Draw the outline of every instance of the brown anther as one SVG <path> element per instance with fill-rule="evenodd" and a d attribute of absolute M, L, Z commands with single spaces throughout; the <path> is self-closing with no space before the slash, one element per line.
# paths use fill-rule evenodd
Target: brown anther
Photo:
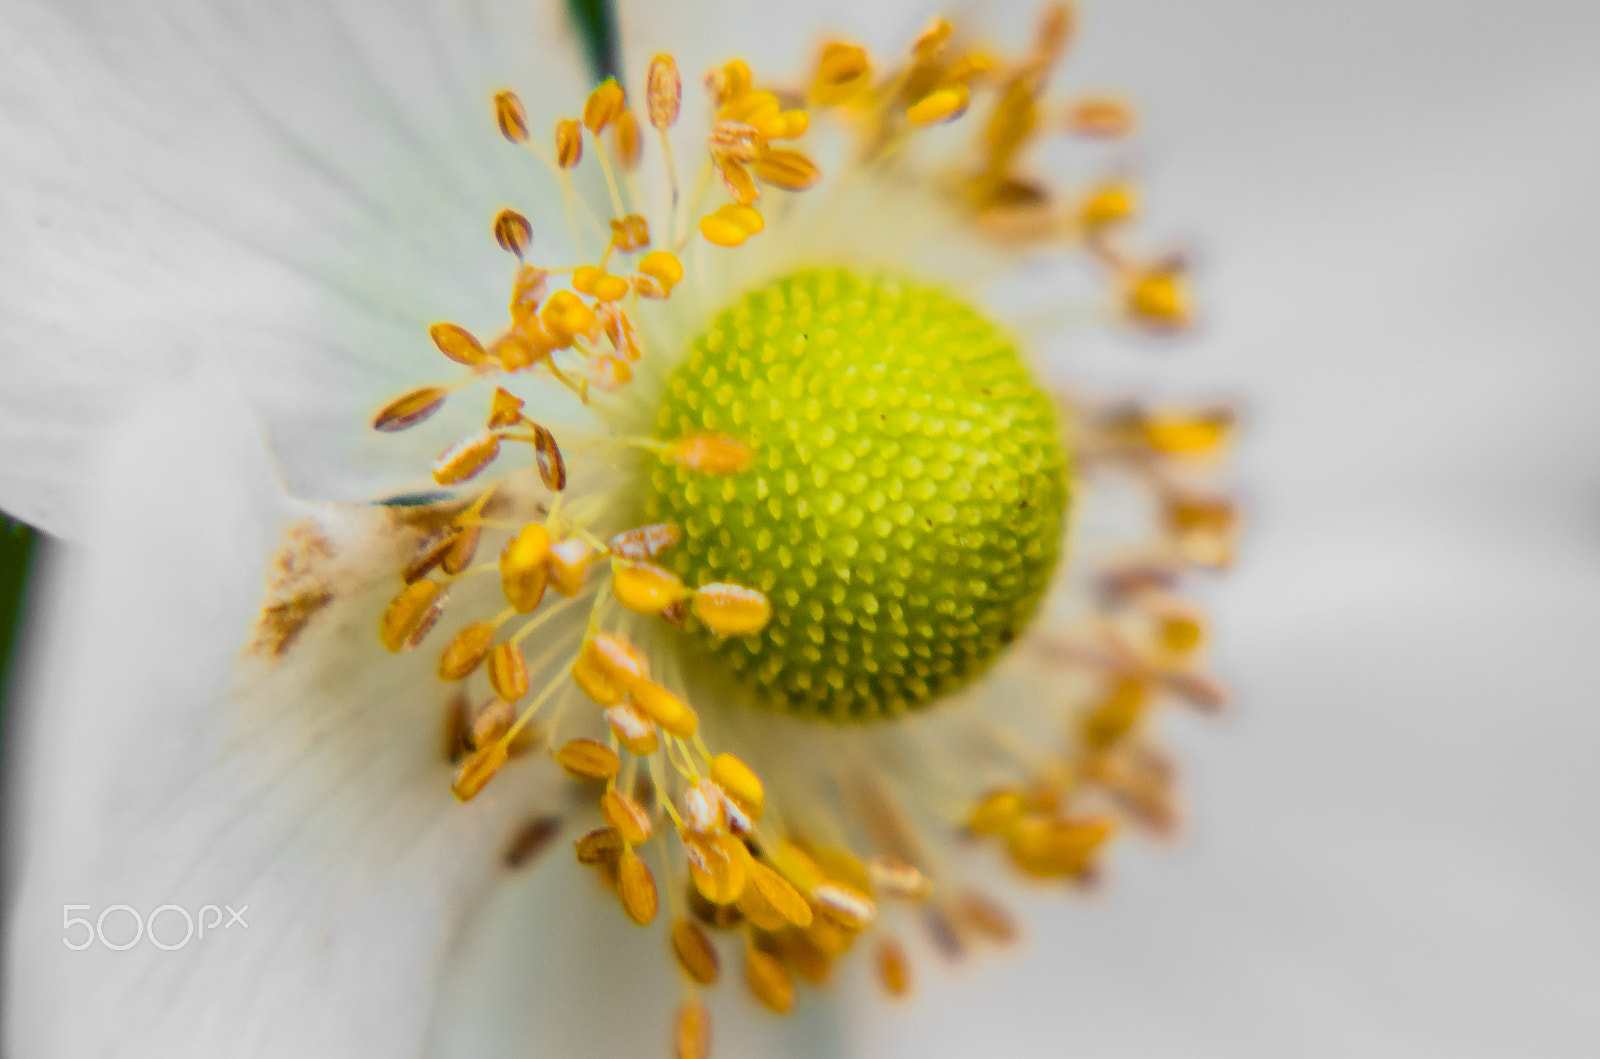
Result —
<path fill-rule="evenodd" d="M 668 623 L 677 627 L 682 627 L 686 625 L 689 612 L 688 600 L 679 600 L 662 610 L 659 616 Z"/>
<path fill-rule="evenodd" d="M 838 925 L 850 931 L 858 932 L 871 925 L 876 917 L 876 906 L 866 895 L 848 887 L 833 883 L 823 883 L 813 888 L 810 895 L 812 901 L 824 915 Z"/>
<path fill-rule="evenodd" d="M 478 712 L 472 723 L 470 737 L 474 748 L 481 748 L 500 740 L 516 721 L 516 709 L 507 701 L 498 698 L 489 701 Z"/>
<path fill-rule="evenodd" d="M 410 392 L 388 403 L 373 418 L 373 429 L 383 432 L 395 432 L 403 430 L 422 422 L 432 416 L 444 403 L 449 391 L 439 387 L 425 387 Z"/>
<path fill-rule="evenodd" d="M 642 358 L 643 351 L 637 331 L 628 315 L 615 305 L 606 305 L 601 308 L 600 315 L 606 336 L 616 353 L 628 361 L 636 361 Z M 637 276 L 633 286 L 638 289 Z"/>
<path fill-rule="evenodd" d="M 1013 863 L 1024 872 L 1035 877 L 1046 878 L 1078 875 L 1089 867 L 1094 852 L 1112 833 L 1114 823 L 1110 817 L 1089 817 L 1061 820 L 1038 814 L 1024 817 L 1011 831 L 1008 841 L 1008 849 Z"/>
<path fill-rule="evenodd" d="M 625 105 L 624 91 L 614 78 L 607 78 L 592 91 L 585 104 L 582 117 L 583 124 L 593 133 L 597 135 L 605 129 L 607 125 L 617 120 L 623 112 Z"/>
<path fill-rule="evenodd" d="M 778 953 L 789 968 L 810 984 L 818 986 L 827 984 L 831 976 L 832 965 L 830 956 L 810 941 L 806 933 L 795 931 L 787 931 L 774 939 L 778 949 Z"/>
<path fill-rule="evenodd" d="M 680 113 L 682 89 L 680 73 L 672 54 L 660 53 L 653 58 L 647 70 L 646 89 L 646 99 L 648 118 L 653 128 L 665 130 L 675 124 Z"/>
<path fill-rule="evenodd" d="M 694 710 L 660 685 L 647 680 L 638 680 L 631 686 L 630 695 L 635 705 L 664 731 L 677 738 L 688 739 L 694 735 L 698 726 L 698 718 Z"/>
<path fill-rule="evenodd" d="M 481 343 L 469 332 L 457 325 L 447 322 L 436 322 L 429 327 L 430 336 L 438 349 L 451 360 L 467 366 L 478 366 L 486 360 L 488 355 Z"/>
<path fill-rule="evenodd" d="M 772 149 L 755 163 L 755 174 L 764 182 L 788 191 L 801 191 L 814 186 L 822 177 L 821 171 L 804 153 L 790 149 Z"/>
<path fill-rule="evenodd" d="M 527 693 L 529 678 L 525 660 L 515 643 L 508 641 L 497 646 L 489 654 L 487 661 L 487 672 L 491 686 L 499 698 L 507 702 L 515 702 Z"/>
<path fill-rule="evenodd" d="M 747 867 L 751 860 L 749 853 L 738 839 L 728 834 L 703 835 L 680 828 L 678 832 L 695 887 L 709 901 L 716 904 L 731 904 L 737 901 L 744 890 L 747 879 Z"/>
<path fill-rule="evenodd" d="M 650 233 L 647 218 L 635 213 L 610 221 L 613 243 L 619 250 L 630 253 L 649 246 L 650 242 Z"/>
<path fill-rule="evenodd" d="M 890 855 L 880 854 L 869 860 L 867 865 L 869 877 L 877 892 L 895 899 L 911 901 L 924 901 L 933 893 L 933 882 L 915 867 Z"/>
<path fill-rule="evenodd" d="M 410 650 L 417 646 L 435 624 L 442 613 L 449 593 L 440 583 L 424 578 L 407 585 L 390 603 L 380 621 L 380 638 L 386 648 L 392 652 L 400 652 Z"/>
<path fill-rule="evenodd" d="M 448 545 L 440 561 L 441 568 L 448 574 L 457 575 L 466 570 L 472 563 L 481 535 L 481 527 L 474 524 L 457 529 L 448 539 Z"/>
<path fill-rule="evenodd" d="M 486 424 L 490 429 L 510 427 L 521 421 L 521 410 L 526 402 L 502 388 L 496 387 L 492 399 L 490 413 Z"/>
<path fill-rule="evenodd" d="M 516 143 L 525 143 L 529 137 L 529 129 L 523 105 L 517 95 L 509 90 L 497 92 L 493 98 L 497 123 L 502 134 L 507 140 Z"/>
<path fill-rule="evenodd" d="M 637 121 L 632 110 L 625 109 L 617 118 L 614 126 L 615 148 L 619 164 L 623 170 L 631 170 L 637 167 L 642 153 L 642 145 Z"/>
<path fill-rule="evenodd" d="M 440 659 L 438 674 L 441 679 L 453 681 L 463 679 L 478 667 L 488 653 L 497 628 L 492 622 L 483 621 L 469 624 L 461 629 L 447 646 Z"/>
<path fill-rule="evenodd" d="M 749 877 L 747 887 L 747 892 L 753 889 L 778 913 L 787 924 L 804 929 L 811 925 L 813 918 L 811 908 L 804 898 L 787 879 L 767 865 L 752 859 L 748 866 Z"/>
<path fill-rule="evenodd" d="M 653 921 L 658 909 L 658 897 L 655 883 L 652 873 L 641 857 L 631 849 L 624 849 L 617 863 L 618 886 L 620 899 L 625 912 L 637 925 L 646 926 Z"/>
<path fill-rule="evenodd" d="M 787 971 L 775 956 L 751 947 L 747 952 L 747 981 L 752 991 L 765 1006 L 777 1013 L 786 1013 L 792 1009 L 795 999 L 795 987 Z"/>
<path fill-rule="evenodd" d="M 721 161 L 732 161 L 742 163 L 753 163 L 767 151 L 766 139 L 756 127 L 744 122 L 719 119 L 714 125 L 708 137 L 708 146 L 712 156 Z"/>
<path fill-rule="evenodd" d="M 760 195 L 753 178 L 746 166 L 732 159 L 724 159 L 717 162 L 716 169 L 725 189 L 737 204 L 748 206 L 755 202 Z"/>
<path fill-rule="evenodd" d="M 1004 944 L 1014 941 L 1018 933 L 1014 919 L 1009 912 L 989 897 L 976 891 L 965 891 L 954 906 L 954 912 L 964 925 L 971 927 L 990 940 Z"/>
<path fill-rule="evenodd" d="M 575 842 L 576 859 L 581 864 L 591 866 L 615 862 L 624 848 L 624 842 L 621 835 L 613 828 L 608 827 L 590 831 Z"/>
<path fill-rule="evenodd" d="M 689 787 L 682 797 L 682 808 L 684 821 L 690 829 L 703 834 L 709 834 L 727 830 L 727 817 L 722 789 L 710 780 L 702 780 Z"/>
<path fill-rule="evenodd" d="M 764 810 L 764 789 L 760 780 L 749 766 L 733 754 L 724 752 L 715 756 L 711 763 L 711 776 L 723 792 L 755 821 L 760 821 Z"/>
<path fill-rule="evenodd" d="M 524 263 L 517 270 L 514 278 L 509 310 L 514 323 L 521 329 L 537 321 L 537 312 L 543 299 L 547 284 L 549 272 Z"/>
<path fill-rule="evenodd" d="M 671 935 L 673 949 L 681 968 L 694 981 L 703 985 L 713 985 L 718 979 L 720 971 L 720 962 L 714 947 L 702 928 L 687 919 L 677 919 L 673 925 Z"/>
<path fill-rule="evenodd" d="M 502 209 L 497 215 L 493 224 L 493 231 L 497 242 L 503 250 L 513 254 L 520 260 L 525 254 L 532 242 L 532 233 L 531 224 L 525 216 L 512 209 Z"/>
<path fill-rule="evenodd" d="M 670 444 L 667 455 L 673 462 L 702 474 L 713 476 L 727 476 L 744 472 L 751 464 L 753 455 L 748 445 L 740 439 L 720 434 L 691 434 L 680 438 Z"/>
<path fill-rule="evenodd" d="M 709 73 L 705 80 L 706 86 L 712 94 L 717 106 L 721 107 L 751 92 L 753 81 L 750 69 L 744 61 L 735 59 Z"/>
<path fill-rule="evenodd" d="M 453 545 L 455 535 L 458 531 L 447 528 L 440 528 L 423 540 L 413 557 L 402 570 L 402 579 L 406 584 L 410 584 L 426 574 L 440 564 Z"/>
<path fill-rule="evenodd" d="M 556 154 L 559 167 L 564 170 L 569 170 L 577 166 L 581 160 L 583 148 L 583 139 L 579 123 L 569 118 L 557 122 L 555 133 Z"/>
<path fill-rule="evenodd" d="M 496 741 L 480 748 L 467 757 L 457 769 L 451 785 L 452 791 L 459 801 L 468 802 L 490 781 L 506 763 L 509 754 L 504 741 Z"/>
<path fill-rule="evenodd" d="M 625 842 L 631 845 L 640 845 L 649 838 L 653 830 L 650 815 L 632 798 L 613 788 L 603 795 L 600 802 L 601 813 L 611 827 L 615 829 Z"/>
<path fill-rule="evenodd" d="M 638 757 L 647 757 L 655 752 L 659 745 L 659 737 L 654 723 L 633 705 L 625 701 L 606 708 L 605 718 L 614 735 L 628 752 Z"/>
<path fill-rule="evenodd" d="M 594 781 L 603 781 L 615 776 L 620 769 L 620 760 L 616 752 L 603 744 L 587 738 L 569 740 L 555 755 L 557 763 L 570 775 L 578 779 Z"/>
<path fill-rule="evenodd" d="M 1070 107 L 1065 118 L 1065 128 L 1075 135 L 1108 138 L 1122 137 L 1132 131 L 1135 121 L 1132 109 L 1123 101 L 1109 97 L 1097 97 L 1080 100 Z"/>
<path fill-rule="evenodd" d="M 451 485 L 469 480 L 477 475 L 498 455 L 500 439 L 497 434 L 485 431 L 461 439 L 448 448 L 435 459 L 432 469 L 432 477 L 438 485 Z"/>
<path fill-rule="evenodd" d="M 533 863 L 559 833 L 562 825 L 561 818 L 552 816 L 541 816 L 525 821 L 513 835 L 502 856 L 502 861 L 508 869 L 516 870 Z"/>
<path fill-rule="evenodd" d="M 910 966 L 903 946 L 894 938 L 884 938 L 878 946 L 876 963 L 879 979 L 887 993 L 894 997 L 904 997 L 909 993 L 911 986 Z"/>
<path fill-rule="evenodd" d="M 519 613 L 529 613 L 536 609 L 543 596 L 548 579 L 548 564 L 551 554 L 550 536 L 547 529 L 539 523 L 529 523 L 506 543 L 499 560 L 504 594 L 509 604 Z"/>
<path fill-rule="evenodd" d="M 711 1016 L 705 1005 L 697 1001 L 687 1001 L 680 1007 L 676 1018 L 674 1032 L 674 1059 L 709 1059 L 711 1052 Z"/>
<path fill-rule="evenodd" d="M 596 557 L 593 548 L 582 538 L 569 538 L 551 545 L 548 565 L 551 588 L 566 597 L 574 597 L 582 591 L 586 576 Z"/>
<path fill-rule="evenodd" d="M 613 572 L 612 583 L 613 593 L 618 602 L 627 609 L 645 615 L 659 614 L 666 607 L 687 597 L 689 592 L 678 577 L 669 570 L 648 562 L 617 562 Z"/>
<path fill-rule="evenodd" d="M 711 631 L 721 636 L 727 637 L 751 635 L 765 628 L 772 618 L 772 606 L 764 593 L 750 587 L 725 583 L 712 583 L 696 589 L 692 598 L 691 611 Z"/>
<path fill-rule="evenodd" d="M 657 523 L 631 529 L 613 536 L 608 545 L 612 554 L 618 558 L 630 561 L 640 561 L 647 560 L 676 545 L 682 538 L 682 529 L 674 523 Z"/>
<path fill-rule="evenodd" d="M 538 424 L 534 424 L 533 431 L 536 463 L 542 483 L 549 490 L 559 492 L 566 488 L 567 477 L 564 459 L 553 435 L 549 430 Z"/>
<path fill-rule="evenodd" d="M 826 106 L 848 102 L 867 87 L 870 82 L 870 66 L 866 52 L 860 47 L 840 42 L 832 42 L 826 45 L 820 57 L 810 94 L 817 103 Z"/>

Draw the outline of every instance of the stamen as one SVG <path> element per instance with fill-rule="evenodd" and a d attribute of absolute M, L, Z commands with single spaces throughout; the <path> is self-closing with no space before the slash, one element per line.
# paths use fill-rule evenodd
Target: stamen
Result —
<path fill-rule="evenodd" d="M 382 432 L 397 432 L 418 424 L 432 416 L 444 403 L 449 391 L 440 387 L 433 386 L 417 389 L 398 398 L 383 407 L 373 419 L 373 428 Z"/>
<path fill-rule="evenodd" d="M 593 781 L 606 781 L 616 776 L 621 766 L 620 759 L 614 750 L 591 739 L 580 738 L 567 741 L 555 755 L 556 762 L 570 775 L 578 779 Z"/>
<path fill-rule="evenodd" d="M 754 207 L 735 203 L 722 206 L 717 211 L 702 218 L 700 224 L 701 233 L 710 242 L 716 245 L 730 248 L 742 245 L 750 236 L 764 229 L 764 219 Z"/>
<path fill-rule="evenodd" d="M 681 828 L 678 833 L 694 885 L 701 895 L 714 904 L 727 905 L 736 902 L 744 890 L 747 878 L 746 866 L 750 861 L 749 853 L 738 839 L 729 834 L 701 835 Z"/>
<path fill-rule="evenodd" d="M 487 661 L 487 673 L 491 686 L 499 697 L 506 702 L 515 702 L 528 692 L 529 678 L 525 659 L 514 642 L 506 642 L 499 645 L 490 652 Z"/>
<path fill-rule="evenodd" d="M 503 250 L 513 254 L 521 261 L 532 244 L 532 231 L 531 224 L 525 216 L 512 209 L 504 209 L 496 216 L 493 226 L 493 232 L 497 242 Z"/>
<path fill-rule="evenodd" d="M 529 129 L 524 108 L 518 96 L 510 91 L 502 91 L 495 94 L 494 101 L 497 123 L 502 134 L 508 141 L 519 144 L 527 142 L 529 135 Z"/>
<path fill-rule="evenodd" d="M 899 998 L 909 995 L 911 986 L 910 966 L 903 948 L 899 942 L 892 938 L 885 938 L 879 944 L 876 963 L 880 981 L 890 995 Z"/>
<path fill-rule="evenodd" d="M 750 947 L 747 951 L 747 981 L 752 991 L 761 1002 L 776 1013 L 786 1013 L 792 1009 L 795 1001 L 795 988 L 792 980 L 780 961 L 769 953 Z"/>
<path fill-rule="evenodd" d="M 676 123 L 680 112 L 682 89 L 680 75 L 675 60 L 670 54 L 662 53 L 654 57 L 647 71 L 646 101 L 648 117 L 652 127 L 664 131 Z"/>
<path fill-rule="evenodd" d="M 711 1017 L 705 1005 L 696 1001 L 689 1001 L 680 1006 L 676 1021 L 674 1035 L 675 1059 L 709 1059 L 711 1048 Z"/>
<path fill-rule="evenodd" d="M 477 475 L 499 454 L 500 436 L 487 430 L 461 439 L 448 448 L 436 458 L 432 470 L 432 476 L 438 485 L 453 485 L 469 480 Z"/>
<path fill-rule="evenodd" d="M 640 926 L 648 926 L 654 919 L 658 909 L 658 898 L 654 878 L 645 862 L 632 849 L 625 849 L 618 860 L 617 869 L 619 894 L 623 908 L 630 919 Z"/>
<path fill-rule="evenodd" d="M 691 594 L 676 576 L 663 568 L 647 562 L 619 562 L 614 563 L 612 582 L 614 597 L 628 610 L 647 615 L 654 615 Z"/>
<path fill-rule="evenodd" d="M 408 651 L 418 645 L 442 614 L 448 593 L 442 585 L 430 579 L 420 579 L 406 586 L 385 611 L 380 624 L 380 638 L 386 648 L 392 652 Z"/>
<path fill-rule="evenodd" d="M 452 792 L 461 802 L 469 802 L 490 781 L 506 763 L 508 758 L 508 746 L 504 740 L 498 740 L 481 747 L 468 756 L 459 767 L 452 782 Z"/>
<path fill-rule="evenodd" d="M 551 555 L 550 535 L 546 527 L 538 523 L 529 523 L 506 544 L 500 559 L 502 586 L 506 599 L 518 613 L 530 613 L 540 604 L 546 587 L 548 570 L 547 565 Z"/>
<path fill-rule="evenodd" d="M 701 927 L 689 920 L 680 918 L 674 922 L 671 935 L 674 952 L 683 971 L 694 981 L 702 985 L 715 985 L 720 975 L 720 962 L 715 949 Z"/>
<path fill-rule="evenodd" d="M 649 814 L 633 799 L 614 789 L 606 792 L 600 802 L 601 813 L 611 827 L 630 845 L 640 845 L 647 841 L 653 831 Z"/>
<path fill-rule="evenodd" d="M 800 191 L 810 188 L 821 180 L 822 172 L 803 152 L 787 149 L 774 149 L 769 151 L 755 163 L 755 173 L 765 182 L 788 191 Z"/>
<path fill-rule="evenodd" d="M 455 324 L 446 322 L 439 322 L 430 326 L 430 336 L 438 349 L 453 361 L 471 367 L 479 366 L 487 360 L 488 355 L 481 343 L 469 332 Z"/>
<path fill-rule="evenodd" d="M 615 862 L 625 846 L 621 835 L 613 828 L 607 827 L 589 832 L 575 842 L 576 859 L 581 864 L 592 866 Z"/>
<path fill-rule="evenodd" d="M 498 627 L 496 622 L 482 621 L 464 626 L 450 642 L 441 657 L 438 672 L 440 679 L 451 681 L 461 680 L 474 671 L 487 655 Z"/>
<path fill-rule="evenodd" d="M 765 628 L 772 619 L 772 607 L 766 596 L 758 590 L 735 584 L 714 583 L 702 586 L 694 591 L 691 604 L 692 613 L 712 632 L 725 637 L 751 635 Z"/>
<path fill-rule="evenodd" d="M 742 761 L 731 753 L 721 753 L 711 760 L 711 777 L 734 803 L 748 815 L 752 821 L 760 821 L 764 810 L 764 788 L 756 774 Z"/>
<path fill-rule="evenodd" d="M 557 123 L 555 134 L 557 163 L 562 171 L 569 171 L 577 166 L 581 160 L 583 140 L 579 123 L 570 119 L 563 119 Z"/>
<path fill-rule="evenodd" d="M 621 744 L 632 754 L 639 757 L 648 757 L 656 751 L 659 745 L 659 738 L 654 723 L 633 704 L 623 701 L 606 709 L 604 716 L 611 730 Z"/>
<path fill-rule="evenodd" d="M 964 84 L 957 84 L 936 89 L 907 109 L 907 119 L 915 126 L 920 128 L 952 121 L 964 114 L 970 103 L 970 89 Z"/>
<path fill-rule="evenodd" d="M 638 680 L 631 686 L 630 693 L 633 703 L 665 732 L 679 739 L 689 739 L 695 735 L 698 727 L 698 717 L 692 709 L 663 687 L 648 680 Z M 725 789 L 729 789 L 729 783 L 718 781 Z"/>
<path fill-rule="evenodd" d="M 674 523 L 658 523 L 632 529 L 618 534 L 611 539 L 608 546 L 612 554 L 621 559 L 632 561 L 643 561 L 654 557 L 677 544 L 681 540 L 682 530 Z"/>

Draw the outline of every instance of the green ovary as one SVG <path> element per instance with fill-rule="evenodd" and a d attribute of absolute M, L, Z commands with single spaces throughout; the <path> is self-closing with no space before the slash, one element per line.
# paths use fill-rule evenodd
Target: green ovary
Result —
<path fill-rule="evenodd" d="M 660 440 L 709 431 L 742 438 L 755 453 L 750 470 L 718 479 L 650 459 L 646 516 L 680 524 L 685 536 L 667 561 L 689 586 L 731 581 L 762 589 L 772 602 L 773 620 L 761 634 L 724 640 L 699 627 L 694 633 L 763 705 L 837 720 L 882 718 L 931 703 L 978 676 L 1019 634 L 1038 608 L 1060 554 L 1069 495 L 1067 463 L 1052 401 L 1040 390 L 1010 339 L 986 319 L 944 292 L 893 276 L 826 269 L 802 271 L 754 291 L 715 318 L 668 381 L 655 429 Z"/>

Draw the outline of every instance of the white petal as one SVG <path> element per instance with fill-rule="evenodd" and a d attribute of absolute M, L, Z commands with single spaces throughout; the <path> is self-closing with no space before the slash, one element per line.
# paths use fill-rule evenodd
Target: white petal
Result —
<path fill-rule="evenodd" d="M 586 79 L 560 6 L 499 2 L 448 5 L 296 2 L 267 5 L 231 2 L 128 5 L 26 5 L 13 13 L 0 99 L 5 115 L 5 255 L 0 264 L 0 313 L 6 321 L 0 407 L 0 506 L 54 533 L 81 537 L 86 519 L 81 473 L 92 430 L 116 409 L 122 389 L 143 379 L 173 376 L 202 350 L 227 357 L 267 422 L 291 490 L 310 496 L 356 496 L 401 487 L 420 464 L 395 459 L 395 439 L 372 437 L 361 418 L 385 400 L 449 368 L 427 340 L 426 324 L 441 317 L 484 331 L 504 320 L 507 264 L 488 232 L 496 210 L 513 204 L 533 220 L 538 239 L 559 257 L 565 222 L 551 181 L 529 154 L 504 142 L 495 131 L 489 95 L 502 86 L 520 90 L 537 134 L 547 136 L 557 110 L 578 106 Z"/>
<path fill-rule="evenodd" d="M 550 806 L 534 788 L 548 770 L 508 768 L 492 790 L 464 808 L 451 797 L 442 741 L 444 688 L 432 674 L 432 652 L 392 658 L 375 646 L 373 622 L 394 575 L 393 545 L 362 531 L 361 523 L 387 514 L 358 512 L 324 521 L 331 560 L 304 549 L 334 595 L 278 660 L 253 650 L 240 661 L 261 598 L 262 564 L 289 507 L 279 498 L 242 394 L 215 371 L 202 369 L 149 401 L 119 428 L 88 548 L 67 552 L 48 582 L 56 601 L 39 679 L 18 706 L 25 723 L 11 829 L 20 885 L 7 925 L 8 1054 L 36 1056 L 419 1055 L 433 1013 L 438 971 L 458 930 L 500 875 L 503 846 L 518 823 Z M 77 952 L 82 926 L 63 931 L 63 915 L 98 918 L 119 903 L 103 920 L 104 935 L 117 945 L 134 936 L 134 919 L 171 903 L 198 920 L 205 905 L 247 907 L 247 928 L 216 929 L 169 952 L 144 939 L 122 952 L 96 942 Z M 177 946 L 185 932 L 182 912 L 168 910 L 159 918 L 159 941 Z"/>

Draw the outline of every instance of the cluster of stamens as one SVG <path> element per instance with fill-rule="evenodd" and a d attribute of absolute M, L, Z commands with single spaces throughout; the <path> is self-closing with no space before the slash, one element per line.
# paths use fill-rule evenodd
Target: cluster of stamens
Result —
<path fill-rule="evenodd" d="M 995 98 L 978 142 L 978 166 L 962 173 L 953 198 L 995 237 L 1076 240 L 1110 269 L 1126 317 L 1160 329 L 1188 321 L 1180 261 L 1134 262 L 1112 239 L 1135 211 L 1133 191 L 1121 180 L 1101 183 L 1064 208 L 1021 170 L 1025 146 L 1046 130 L 1113 139 L 1132 127 L 1127 106 L 1098 96 L 1049 109 L 1043 87 L 1071 32 L 1065 6 L 1050 7 L 1030 53 L 1018 62 L 951 48 L 952 26 L 938 18 L 914 41 L 909 62 L 879 75 L 860 46 L 827 43 L 805 90 L 758 91 L 748 64 L 735 59 L 706 76 L 712 118 L 699 185 L 682 195 L 668 135 L 679 119 L 682 83 L 673 57 L 659 54 L 649 66 L 644 113 L 658 140 L 672 192 L 663 248 L 654 249 L 648 221 L 628 208 L 620 175 L 637 168 L 644 148 L 640 123 L 615 79 L 594 89 L 578 118 L 560 120 L 548 146 L 534 136 L 519 98 L 507 90 L 493 99 L 502 136 L 533 151 L 562 186 L 574 247 L 597 235 L 603 249 L 586 263 L 556 267 L 531 264 L 532 225 L 511 208 L 493 219 L 495 241 L 515 258 L 506 328 L 487 342 L 452 322 L 432 325 L 433 345 L 465 375 L 405 393 L 376 414 L 376 430 L 401 431 L 429 419 L 453 393 L 479 382 L 495 383 L 483 427 L 446 448 L 432 464 L 433 482 L 456 491 L 402 576 L 403 586 L 382 617 L 380 639 L 393 652 L 415 649 L 443 615 L 454 586 L 498 573 L 503 609 L 461 627 L 439 654 L 438 678 L 461 686 L 452 738 L 455 796 L 470 801 L 513 761 L 544 745 L 571 780 L 593 791 L 602 824 L 576 840 L 577 861 L 594 868 L 636 924 L 655 921 L 664 884 L 671 915 L 671 946 L 687 982 L 674 1040 L 679 1056 L 706 1055 L 710 1018 L 694 990 L 717 982 L 721 964 L 708 929 L 741 932 L 749 989 L 774 1012 L 794 1006 L 794 975 L 815 983 L 879 916 L 879 897 L 921 905 L 936 937 L 1010 936 L 1006 915 L 978 893 L 934 894 L 932 875 L 887 852 L 866 858 L 771 823 L 763 780 L 740 758 L 708 746 L 689 695 L 652 670 L 650 647 L 629 631 L 651 621 L 698 628 L 719 642 L 763 635 L 775 606 L 758 586 L 729 581 L 685 582 L 687 562 L 670 562 L 684 526 L 658 520 L 605 535 L 589 509 L 569 498 L 567 459 L 552 430 L 528 416 L 509 379 L 548 378 L 580 400 L 629 385 L 646 345 L 637 321 L 641 302 L 668 300 L 686 273 L 680 255 L 694 232 L 714 247 L 736 248 L 764 230 L 762 189 L 796 193 L 817 185 L 823 174 L 800 144 L 815 110 L 831 111 L 859 135 L 864 164 L 900 165 L 904 144 L 920 130 L 960 119 L 985 89 Z M 1196 488 L 1168 466 L 1218 449 L 1228 438 L 1226 413 L 1115 411 L 1073 417 L 1082 466 L 1132 467 L 1162 498 L 1166 548 L 1106 576 L 1100 624 L 1085 636 L 1041 640 L 1047 661 L 1096 673 L 1103 692 L 1074 718 L 1061 754 L 1011 747 L 1027 778 L 981 792 L 963 822 L 965 834 L 998 838 L 1011 862 L 1031 877 L 1085 880 L 1123 815 L 1163 831 L 1174 818 L 1170 765 L 1141 735 L 1162 692 L 1214 707 L 1222 694 L 1195 666 L 1203 636 L 1199 615 L 1172 592 L 1181 565 L 1222 566 L 1230 558 L 1236 520 L 1228 500 Z M 675 436 L 621 440 L 678 477 L 730 478 L 749 470 L 760 454 L 741 436 L 691 429 Z M 581 641 L 530 660 L 524 646 L 560 612 L 586 602 L 590 613 Z M 588 154 L 598 163 L 615 214 L 602 226 L 574 191 L 573 175 Z M 909 963 L 900 942 L 884 938 L 875 956 L 882 984 L 896 996 L 909 989 Z M 582 735 L 556 742 L 571 688 L 593 707 Z M 508 444 L 527 444 L 531 460 L 486 486 L 477 484 Z M 482 537 L 505 537 L 496 560 L 476 561 Z"/>

